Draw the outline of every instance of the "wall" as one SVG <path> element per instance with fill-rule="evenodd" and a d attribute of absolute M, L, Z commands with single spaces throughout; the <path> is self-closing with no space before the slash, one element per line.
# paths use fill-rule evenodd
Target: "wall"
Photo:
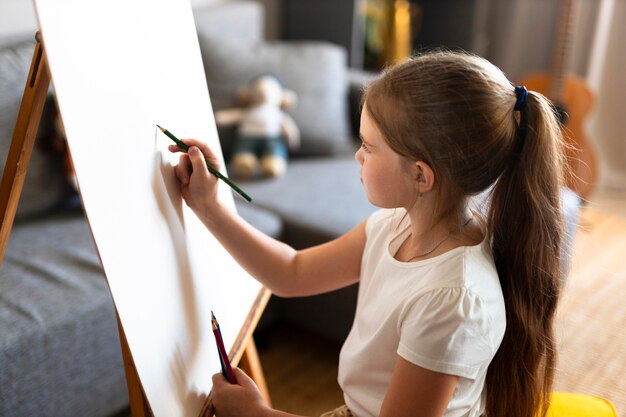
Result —
<path fill-rule="evenodd" d="M 596 102 L 589 119 L 588 132 L 589 140 L 597 149 L 600 160 L 600 184 L 606 188 L 626 190 L 626 139 L 624 135 L 626 131 L 626 119 L 623 114 L 626 107 L 626 83 L 623 78 L 626 73 L 626 57 L 623 40 L 626 39 L 626 28 L 623 23 L 626 18 L 626 0 L 602 0 L 590 67 L 588 82 L 596 94 Z"/>
<path fill-rule="evenodd" d="M 476 27 L 476 34 L 479 38 L 480 52 L 497 65 L 512 79 L 518 79 L 524 75 L 535 72 L 547 72 L 550 68 L 557 28 L 555 22 L 559 22 L 560 12 L 560 0 L 531 0 L 483 0 L 481 7 L 486 15 L 481 27 Z M 594 34 L 599 1 L 594 0 L 583 0 L 578 2 L 579 8 L 572 35 L 569 64 L 569 70 L 584 77 L 588 71 L 589 53 Z"/>
<path fill-rule="evenodd" d="M 282 0 L 254 0 L 263 3 L 265 10 L 265 26 L 266 34 L 265 32 L 266 39 L 271 40 L 280 39 L 282 34 Z"/>

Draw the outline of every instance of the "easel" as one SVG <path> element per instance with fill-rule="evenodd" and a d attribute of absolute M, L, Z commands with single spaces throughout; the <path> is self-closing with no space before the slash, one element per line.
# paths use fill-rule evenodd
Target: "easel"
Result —
<path fill-rule="evenodd" d="M 47 62 L 45 51 L 42 45 L 40 31 L 36 36 L 36 45 L 14 131 L 12 140 L 0 186 L 0 266 L 3 260 L 34 145 L 51 77 Z M 266 402 L 270 405 L 270 399 L 252 334 L 271 295 L 264 287 L 259 293 L 229 354 L 232 364 L 237 364 L 248 373 L 257 384 Z M 117 320 L 132 417 L 148 417 L 153 415 L 143 389 L 118 315 Z M 213 408 L 209 396 L 200 414 L 201 417 L 213 416 Z"/>

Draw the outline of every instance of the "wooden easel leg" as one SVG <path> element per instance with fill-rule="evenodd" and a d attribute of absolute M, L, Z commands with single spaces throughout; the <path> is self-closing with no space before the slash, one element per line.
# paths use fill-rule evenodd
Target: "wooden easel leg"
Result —
<path fill-rule="evenodd" d="M 131 413 L 131 417 L 152 417 L 153 415 L 141 384 L 128 344 L 119 316 L 116 313 L 121 346 L 129 398 Z"/>
<path fill-rule="evenodd" d="M 43 47 L 40 41 L 38 32 L 34 54 L 17 119 L 12 141 L 7 158 L 0 186 L 0 214 L 1 218 L 0 237 L 0 263 L 1 265 L 7 247 L 8 241 L 33 149 L 51 77 Z"/>
<path fill-rule="evenodd" d="M 267 405 L 271 407 L 271 401 L 268 388 L 266 382 L 254 340 L 251 338 L 243 353 L 242 357 L 239 364 L 240 368 L 246 372 L 256 383 Z"/>

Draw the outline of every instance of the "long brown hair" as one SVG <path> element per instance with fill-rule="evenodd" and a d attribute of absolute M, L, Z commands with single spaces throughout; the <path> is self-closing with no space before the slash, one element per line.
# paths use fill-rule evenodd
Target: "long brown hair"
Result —
<path fill-rule="evenodd" d="M 564 163 L 561 132 L 552 107 L 546 97 L 531 91 L 522 110 L 514 112 L 516 89 L 499 69 L 484 59 L 469 54 L 439 51 L 417 56 L 387 70 L 366 89 L 364 97 L 368 113 L 394 151 L 412 161 L 421 160 L 429 164 L 435 173 L 440 217 L 460 213 L 469 197 L 490 189 L 490 198 L 485 219 L 487 237 L 491 244 L 506 306 L 506 329 L 503 341 L 488 369 L 486 381 L 487 396 L 486 413 L 488 417 L 530 417 L 546 411 L 553 380 L 556 355 L 553 331 L 553 320 L 559 293 L 560 271 L 560 250 L 563 231 L 560 197 Z"/>

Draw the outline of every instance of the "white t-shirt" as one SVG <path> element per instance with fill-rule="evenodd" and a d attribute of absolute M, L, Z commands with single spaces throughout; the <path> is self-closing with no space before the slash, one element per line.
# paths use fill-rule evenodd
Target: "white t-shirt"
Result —
<path fill-rule="evenodd" d="M 408 216 L 399 224 L 406 212 L 402 209 L 378 211 L 369 218 L 366 225 L 367 239 L 361 265 L 361 276 L 355 321 L 340 354 L 338 382 L 343 391 L 346 404 L 355 417 L 378 416 L 391 378 L 397 354 L 414 364 L 433 371 L 460 376 L 459 382 L 444 416 L 479 416 L 484 410 L 484 384 L 487 368 L 502 340 L 506 322 L 503 296 L 490 248 L 485 242 L 475 246 L 458 247 L 438 256 L 418 262 L 400 262 L 393 257 L 410 232 Z"/>

